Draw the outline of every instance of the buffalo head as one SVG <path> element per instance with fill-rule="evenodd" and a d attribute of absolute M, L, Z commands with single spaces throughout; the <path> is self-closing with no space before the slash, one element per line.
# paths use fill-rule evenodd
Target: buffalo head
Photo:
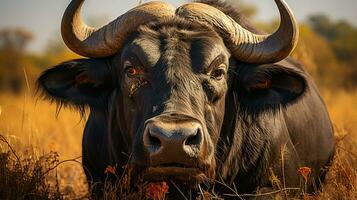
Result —
<path fill-rule="evenodd" d="M 212 6 L 202 3 L 189 3 L 176 9 L 163 2 L 150 2 L 137 6 L 107 25 L 98 29 L 87 26 L 80 18 L 80 8 L 84 0 L 73 0 L 65 12 L 62 23 L 62 36 L 68 47 L 78 54 L 90 58 L 66 62 L 44 72 L 39 81 L 41 88 L 56 101 L 81 108 L 88 105 L 96 118 L 90 119 L 90 124 L 104 119 L 103 126 L 97 126 L 95 130 L 106 138 L 108 151 L 102 155 L 123 166 L 129 160 L 130 165 L 144 170 L 144 177 L 149 180 L 175 179 L 187 183 L 198 183 L 214 177 L 218 169 L 223 169 L 223 148 L 219 143 L 227 138 L 237 138 L 228 135 L 237 134 L 234 125 L 238 109 L 242 113 L 257 115 L 267 110 L 273 110 L 296 99 L 305 91 L 305 80 L 298 70 L 277 64 L 265 65 L 263 64 L 277 62 L 287 57 L 296 44 L 298 31 L 296 22 L 290 10 L 283 0 L 275 0 L 280 12 L 281 24 L 277 31 L 270 35 L 256 34 L 246 29 L 229 16 Z M 123 156 L 122 152 L 128 153 L 129 157 Z"/>

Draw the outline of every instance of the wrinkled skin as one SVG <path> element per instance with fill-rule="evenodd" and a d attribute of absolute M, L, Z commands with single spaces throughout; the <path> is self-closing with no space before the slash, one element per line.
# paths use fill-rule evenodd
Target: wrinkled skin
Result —
<path fill-rule="evenodd" d="M 140 82 L 139 78 L 123 77 L 119 82 L 121 95 L 114 96 L 114 102 L 123 102 L 123 116 L 118 115 L 119 121 L 123 121 L 122 125 L 129 124 L 125 131 L 131 135 L 133 159 L 133 164 L 147 166 L 168 163 L 180 163 L 187 166 L 207 168 L 209 174 L 213 175 L 215 166 L 214 159 L 214 146 L 217 142 L 222 124 L 224 113 L 225 94 L 227 90 L 227 77 L 229 53 L 224 46 L 222 40 L 215 34 L 211 32 L 214 37 L 206 37 L 207 33 L 194 32 L 168 27 L 164 27 L 157 36 L 148 34 L 149 30 L 144 30 L 130 43 L 123 50 L 118 66 L 120 74 L 124 74 L 123 66 L 125 61 L 129 60 L 135 66 L 142 66 L 144 72 L 140 75 L 148 83 L 136 90 L 132 96 L 129 91 L 133 84 Z M 171 121 L 165 123 L 178 125 L 184 121 L 191 122 L 195 121 L 202 126 L 203 143 L 196 154 L 190 156 L 184 155 L 180 157 L 179 152 L 168 151 L 159 156 L 167 157 L 163 160 L 149 156 L 146 148 L 143 134 L 145 127 L 149 120 L 158 121 Z M 217 77 L 213 77 L 212 73 L 220 73 Z M 171 156 L 178 157 L 168 161 Z M 160 48 L 166 51 L 160 54 Z M 164 39 L 159 40 L 158 35 Z M 202 58 L 196 60 L 193 58 Z"/>
<path fill-rule="evenodd" d="M 318 186 L 326 171 L 321 169 L 330 164 L 334 150 L 333 130 L 324 104 L 314 84 L 301 66 L 289 59 L 273 64 L 258 65 L 241 63 L 232 58 L 221 38 L 211 29 L 179 20 L 172 21 L 141 26 L 121 51 L 114 56 L 102 59 L 84 59 L 67 62 L 46 71 L 39 79 L 39 84 L 46 94 L 60 103 L 77 106 L 79 108 L 88 105 L 91 109 L 83 137 L 83 161 L 89 182 L 103 182 L 107 176 L 103 173 L 107 165 L 123 166 L 127 164 L 137 170 L 147 180 L 172 180 L 186 187 L 195 187 L 197 183 L 211 182 L 215 179 L 231 185 L 236 184 L 240 193 L 250 193 L 262 191 L 270 191 L 274 189 L 269 179 L 273 172 L 288 187 L 299 187 L 302 180 L 297 173 L 298 167 L 307 166 L 313 170 L 308 185 L 308 191 L 313 192 L 314 185 Z M 217 186 L 221 193 L 230 192 L 226 188 Z"/>

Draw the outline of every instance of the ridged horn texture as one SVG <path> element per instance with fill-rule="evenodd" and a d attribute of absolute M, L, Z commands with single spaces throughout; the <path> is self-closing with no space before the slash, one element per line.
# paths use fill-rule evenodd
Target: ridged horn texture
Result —
<path fill-rule="evenodd" d="M 212 27 L 221 35 L 232 54 L 235 58 L 241 61 L 251 63 L 270 63 L 279 61 L 285 58 L 289 55 L 296 45 L 298 36 L 298 26 L 294 17 L 290 9 L 284 0 L 275 0 L 279 10 L 281 18 L 281 22 L 277 31 L 270 35 L 263 35 L 255 34 L 245 29 L 232 19 L 221 11 L 211 6 L 201 3 L 190 3 L 182 6 L 175 10 L 172 6 L 166 3 L 155 1 L 146 3 L 135 7 L 113 21 L 99 29 L 87 26 L 81 19 L 80 11 L 84 0 L 72 0 L 65 12 L 62 21 L 62 36 L 67 46 L 72 50 L 82 56 L 98 58 L 112 55 L 120 50 L 129 36 L 141 25 L 154 21 L 172 18 L 178 16 L 194 22 L 207 25 Z"/>
<path fill-rule="evenodd" d="M 298 26 L 294 17 L 290 9 L 284 0 L 275 0 L 279 10 L 281 19 L 280 25 L 277 31 L 270 35 L 263 35 L 255 34 L 243 28 L 230 17 L 226 15 L 221 11 L 209 5 L 201 3 L 190 3 L 182 6 L 176 10 L 176 15 L 187 19 L 193 21 L 211 26 L 223 37 L 227 46 L 230 50 L 232 54 L 236 59 L 249 63 L 271 63 L 279 61 L 287 57 L 295 47 L 298 39 Z"/>
<path fill-rule="evenodd" d="M 123 45 L 126 40 L 140 25 L 148 23 L 152 21 L 157 21 L 163 19 L 167 19 L 175 16 L 175 8 L 168 4 L 167 3 L 155 1 L 146 3 L 138 6 L 130 10 L 113 21 L 99 29 L 87 26 L 81 18 L 81 7 L 84 1 L 85 0 L 72 0 L 65 12 L 62 19 L 61 29 L 63 40 L 70 49 L 78 54 L 83 56 L 97 58 L 109 56 L 115 54 Z"/>

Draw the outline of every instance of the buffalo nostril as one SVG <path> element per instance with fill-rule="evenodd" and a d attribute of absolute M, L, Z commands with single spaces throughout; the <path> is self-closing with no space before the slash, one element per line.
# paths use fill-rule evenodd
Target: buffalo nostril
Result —
<path fill-rule="evenodd" d="M 202 138 L 201 130 L 199 129 L 196 130 L 198 131 L 194 132 L 196 133 L 192 135 L 187 138 L 184 144 L 189 146 L 196 145 L 200 144 L 201 142 L 201 136 Z"/>
<path fill-rule="evenodd" d="M 159 138 L 155 136 L 150 133 L 149 134 L 149 142 L 150 146 L 158 148 L 161 146 L 161 142 Z"/>

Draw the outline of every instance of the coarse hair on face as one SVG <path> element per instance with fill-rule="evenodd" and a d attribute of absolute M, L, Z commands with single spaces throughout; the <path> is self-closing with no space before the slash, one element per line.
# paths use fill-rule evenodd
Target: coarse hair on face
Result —
<path fill-rule="evenodd" d="M 171 37 L 175 37 L 176 33 L 180 39 L 184 40 L 189 39 L 195 37 L 199 38 L 200 37 L 204 37 L 221 38 L 211 27 L 189 21 L 183 18 L 176 17 L 174 18 L 157 22 L 154 22 L 140 26 L 136 34 L 134 34 L 134 37 L 140 34 L 149 36 L 158 39 L 166 39 Z"/>
<path fill-rule="evenodd" d="M 206 37 L 214 36 L 215 37 L 219 37 L 217 33 L 210 27 L 195 23 L 190 22 L 181 18 L 176 18 L 160 22 L 155 22 L 140 26 L 137 32 L 131 35 L 127 40 L 128 41 L 134 38 L 138 33 L 142 33 L 152 37 L 161 37 L 168 36 L 170 31 L 174 30 L 173 27 L 190 32 L 193 34 L 200 34 Z M 48 100 L 56 104 L 57 106 L 56 112 L 57 116 L 62 107 L 67 107 L 80 111 L 81 116 L 85 116 L 88 105 L 88 103 L 71 101 L 70 99 L 60 98 L 54 98 L 49 92 L 49 91 L 42 87 L 43 83 L 43 79 L 38 79 L 37 84 L 36 95 L 41 98 Z M 253 27 L 249 21 L 244 17 L 240 11 L 228 3 L 227 2 L 210 0 L 198 0 L 192 2 L 197 2 L 207 4 L 216 8 L 220 10 L 224 13 L 232 18 L 243 27 L 255 33 L 259 33 L 259 31 Z M 61 66 L 66 66 L 66 68 L 71 68 L 70 65 L 76 65 L 77 62 L 82 60 L 74 60 L 61 63 L 56 68 L 64 68 Z M 95 100 L 99 102 L 95 105 L 100 105 L 104 100 L 100 98 Z M 44 76 L 49 71 L 45 71 L 43 74 Z M 228 71 L 232 73 L 232 70 Z M 189 35 L 185 34 L 188 36 L 193 36 Z"/>

